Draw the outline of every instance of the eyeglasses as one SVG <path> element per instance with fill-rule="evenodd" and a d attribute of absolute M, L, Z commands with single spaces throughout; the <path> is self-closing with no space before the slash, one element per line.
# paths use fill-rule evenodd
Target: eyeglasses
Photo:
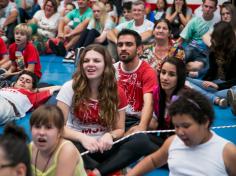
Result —
<path fill-rule="evenodd" d="M 7 167 L 11 167 L 15 166 L 15 163 L 11 163 L 7 164 L 0 164 L 0 169 L 6 168 Z"/>

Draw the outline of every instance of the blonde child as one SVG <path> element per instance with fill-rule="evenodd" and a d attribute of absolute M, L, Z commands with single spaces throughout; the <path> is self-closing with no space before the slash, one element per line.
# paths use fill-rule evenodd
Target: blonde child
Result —
<path fill-rule="evenodd" d="M 12 63 L 9 69 L 4 75 L 7 79 L 10 76 L 11 80 L 15 80 L 16 76 L 20 74 L 23 70 L 27 70 L 32 72 L 40 79 L 42 74 L 41 71 L 41 67 L 39 55 L 37 50 L 34 46 L 30 41 L 31 37 L 31 30 L 26 24 L 22 23 L 22 24 L 17 25 L 14 31 L 14 34 L 15 42 L 9 46 L 9 56 Z"/>

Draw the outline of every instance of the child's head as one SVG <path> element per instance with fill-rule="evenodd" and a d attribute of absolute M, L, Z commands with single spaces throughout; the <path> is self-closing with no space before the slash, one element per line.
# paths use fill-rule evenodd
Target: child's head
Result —
<path fill-rule="evenodd" d="M 178 96 L 176 96 L 172 97 L 172 102 L 168 109 L 169 115 L 173 118 L 178 115 L 187 115 L 191 116 L 192 119 L 200 125 L 204 124 L 208 124 L 208 128 L 210 127 L 213 122 L 214 118 L 214 111 L 212 106 L 210 102 L 205 96 L 198 92 L 192 89 L 182 89 Z"/>
<path fill-rule="evenodd" d="M 112 2 L 108 1 L 110 2 L 107 2 L 105 3 L 106 11 L 109 12 L 113 11 L 113 6 Z"/>
<path fill-rule="evenodd" d="M 58 130 L 60 134 L 62 134 L 64 127 L 64 117 L 62 112 L 60 108 L 54 105 L 43 105 L 39 107 L 32 113 L 32 115 L 30 119 L 30 125 L 32 129 L 32 127 L 49 126 L 55 126 Z"/>
<path fill-rule="evenodd" d="M 69 2 L 69 3 L 66 4 L 65 9 L 65 14 L 66 14 L 75 9 L 76 8 L 74 4 Z"/>
<path fill-rule="evenodd" d="M 127 2 L 123 4 L 123 15 L 127 21 L 131 20 L 132 18 L 132 14 L 131 10 L 132 6 L 132 2 Z"/>
<path fill-rule="evenodd" d="M 25 70 L 22 72 L 21 72 L 17 78 L 16 83 L 14 85 L 15 88 L 24 88 L 30 90 L 35 89 L 37 87 L 38 79 L 36 75 L 33 72 Z"/>
<path fill-rule="evenodd" d="M 28 42 L 31 38 L 32 31 L 29 26 L 25 23 L 20 23 L 22 24 L 18 24 L 15 28 L 14 31 L 15 37 L 17 33 L 20 33 L 21 35 L 25 35 L 27 39 Z"/>
<path fill-rule="evenodd" d="M 166 0 L 157 0 L 156 5 L 157 6 L 157 10 L 166 10 L 167 6 L 167 4 Z"/>

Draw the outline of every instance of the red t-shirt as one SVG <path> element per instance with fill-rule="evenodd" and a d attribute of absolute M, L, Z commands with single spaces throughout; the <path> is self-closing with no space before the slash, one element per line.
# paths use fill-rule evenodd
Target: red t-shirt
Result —
<path fill-rule="evenodd" d="M 119 64 L 117 68 L 118 70 L 118 83 L 123 89 L 127 98 L 128 102 L 128 108 L 126 109 L 126 113 L 129 114 L 135 114 L 139 116 L 141 112 L 143 105 L 144 101 L 143 100 L 143 95 L 146 93 L 152 93 L 154 86 L 157 85 L 157 76 L 155 71 L 151 68 L 149 64 L 144 61 L 140 61 L 139 65 L 134 71 L 130 71 L 128 72 L 122 69 L 121 64 L 122 63 L 117 63 Z"/>
<path fill-rule="evenodd" d="M 27 68 L 29 64 L 35 64 L 34 72 L 40 79 L 42 75 L 41 71 L 41 67 L 39 55 L 37 50 L 31 42 L 28 42 L 26 45 L 25 49 L 22 51 L 21 52 L 24 58 L 24 62 L 25 68 Z M 16 43 L 14 43 L 10 45 L 9 50 L 10 59 L 12 60 L 16 67 L 17 67 L 16 59 L 16 52 L 18 51 Z"/>
<path fill-rule="evenodd" d="M 2 60 L 3 56 L 7 54 L 8 52 L 7 53 L 7 48 L 2 38 L 0 38 L 0 60 Z"/>
<path fill-rule="evenodd" d="M 101 126 L 99 111 L 99 102 L 96 100 L 90 99 L 87 103 L 88 106 L 86 111 L 82 110 L 83 111 L 77 111 L 75 115 L 75 117 L 79 119 L 80 123 L 85 124 L 100 124 Z M 126 97 L 122 88 L 118 86 L 118 95 L 119 100 L 118 111 L 122 110 L 123 109 L 127 106 L 127 101 Z M 84 131 L 85 133 L 87 132 L 85 131 Z"/>
<path fill-rule="evenodd" d="M 40 92 L 33 92 L 26 89 L 18 89 L 18 91 L 27 96 L 29 100 L 33 106 L 33 108 L 37 108 L 40 105 L 44 103 L 49 99 L 51 95 L 50 96 L 50 91 L 48 90 Z"/>

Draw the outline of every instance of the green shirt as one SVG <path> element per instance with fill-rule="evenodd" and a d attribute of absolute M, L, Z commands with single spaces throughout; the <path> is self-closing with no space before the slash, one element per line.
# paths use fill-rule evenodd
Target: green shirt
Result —
<path fill-rule="evenodd" d="M 76 27 L 82 22 L 87 19 L 91 19 L 93 15 L 92 9 L 91 8 L 87 8 L 85 12 L 82 15 L 78 9 L 75 9 L 70 12 L 65 16 L 72 21 L 73 21 L 73 25 L 72 28 L 74 29 Z"/>
<path fill-rule="evenodd" d="M 202 41 L 202 36 L 211 28 L 212 28 L 215 23 L 215 21 L 213 20 L 207 21 L 202 18 L 204 17 L 193 17 L 195 18 L 191 19 L 183 30 L 180 35 L 184 40 L 190 41 L 194 40 L 199 42 Z"/>

